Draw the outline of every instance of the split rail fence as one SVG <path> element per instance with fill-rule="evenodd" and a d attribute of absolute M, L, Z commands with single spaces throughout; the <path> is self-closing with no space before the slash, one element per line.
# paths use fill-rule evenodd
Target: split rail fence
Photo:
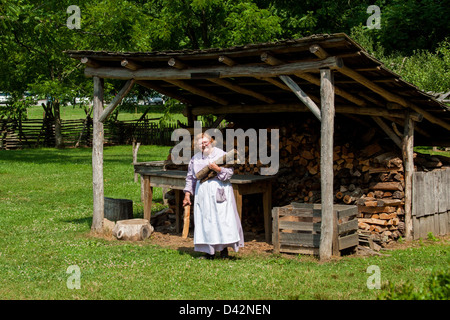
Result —
<path fill-rule="evenodd" d="M 179 128 L 178 123 L 169 123 L 165 125 L 161 125 L 157 122 L 145 120 L 135 120 L 111 122 L 106 122 L 104 126 L 105 132 L 105 143 L 110 145 L 131 144 L 134 140 L 144 145 L 156 144 L 159 145 L 172 145 L 171 136 L 173 130 Z M 41 147 L 55 147 L 55 126 L 53 121 L 33 120 L 26 120 L 18 121 L 17 120 L 0 123 L 0 149 L 34 148 Z M 92 119 L 82 119 L 78 120 L 61 120 L 61 128 L 64 144 L 66 146 L 91 146 L 92 142 L 92 134 L 93 128 Z"/>

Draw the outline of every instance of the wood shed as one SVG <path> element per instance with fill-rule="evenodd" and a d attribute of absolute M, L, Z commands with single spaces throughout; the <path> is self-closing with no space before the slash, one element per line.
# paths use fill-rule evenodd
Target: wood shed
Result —
<path fill-rule="evenodd" d="M 185 103 L 188 126 L 192 126 L 197 116 L 211 114 L 228 121 L 236 128 L 278 128 L 280 132 L 280 170 L 272 198 L 284 206 L 286 201 L 319 202 L 322 208 L 321 257 L 326 258 L 331 255 L 331 232 L 333 204 L 344 198 L 361 208 L 359 215 L 361 228 L 371 233 L 379 226 L 382 232 L 393 232 L 389 228 L 403 222 L 403 235 L 411 239 L 414 229 L 413 214 L 422 215 L 413 210 L 413 197 L 420 199 L 418 194 L 413 195 L 414 145 L 450 146 L 450 111 L 448 106 L 403 80 L 371 55 L 344 33 L 327 35 L 316 35 L 305 38 L 217 49 L 140 52 L 66 51 L 68 55 L 85 63 L 85 75 L 94 80 L 94 132 L 93 155 L 94 209 L 93 230 L 100 230 L 103 217 L 103 122 L 135 83 Z M 440 215 L 432 225 L 446 225 L 439 230 L 447 234 L 450 208 L 449 181 L 443 173 L 437 179 L 447 187 L 440 189 L 437 211 Z M 105 109 L 103 101 L 103 79 L 124 79 L 124 87 Z M 416 161 L 416 169 L 428 171 L 427 163 L 435 163 L 433 167 L 445 168 L 446 160 L 433 158 Z M 235 173 L 259 174 L 256 167 L 235 168 Z M 296 180 L 286 181 L 285 172 Z"/>

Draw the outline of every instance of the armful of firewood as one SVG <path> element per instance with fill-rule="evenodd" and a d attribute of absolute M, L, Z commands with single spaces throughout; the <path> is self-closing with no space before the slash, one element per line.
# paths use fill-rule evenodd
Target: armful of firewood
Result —
<path fill-rule="evenodd" d="M 236 153 L 236 150 L 234 149 L 225 154 L 220 158 L 213 162 L 218 165 L 220 165 L 225 164 L 227 157 L 233 158 L 234 160 L 234 153 Z M 209 175 L 210 171 L 211 173 L 212 171 L 208 166 L 203 167 L 200 171 L 198 171 L 196 175 L 196 179 L 200 180 L 203 182 L 202 180 Z"/>

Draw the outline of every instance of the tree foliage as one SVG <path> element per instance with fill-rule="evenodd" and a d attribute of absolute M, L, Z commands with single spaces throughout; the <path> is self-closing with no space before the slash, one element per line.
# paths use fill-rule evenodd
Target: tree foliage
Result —
<path fill-rule="evenodd" d="M 74 0 L 0 0 L 0 91 L 7 92 L 20 99 L 25 91 L 31 90 L 44 96 L 50 96 L 61 104 L 78 96 L 92 95 L 92 83 L 82 75 L 81 65 L 64 54 L 63 50 L 153 51 L 157 50 L 198 49 L 213 47 L 224 47 L 289 38 L 295 38 L 320 33 L 344 32 L 351 35 L 373 54 L 388 61 L 394 70 L 425 90 L 448 90 L 448 81 L 443 81 L 449 74 L 448 42 L 443 42 L 450 31 L 450 7 L 447 1 L 423 0 L 337 0 L 333 1 L 309 0 L 302 1 L 280 0 L 104 0 L 96 1 Z M 381 8 L 381 29 L 370 29 L 366 27 L 367 7 L 373 3 Z M 68 5 L 78 5 L 81 11 L 81 29 L 70 29 L 66 26 Z M 115 92 L 121 82 L 107 83 L 107 91 Z"/>

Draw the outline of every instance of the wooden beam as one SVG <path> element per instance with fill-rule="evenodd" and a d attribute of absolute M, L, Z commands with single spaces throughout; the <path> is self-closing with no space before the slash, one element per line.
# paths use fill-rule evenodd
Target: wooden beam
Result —
<path fill-rule="evenodd" d="M 188 66 L 179 60 L 174 58 L 170 58 L 172 59 L 169 59 L 168 64 L 170 66 L 180 70 L 189 68 L 188 67 Z"/>
<path fill-rule="evenodd" d="M 321 120 L 321 111 L 311 98 L 304 92 L 301 89 L 290 77 L 284 75 L 280 75 L 279 77 L 294 93 L 311 111 L 316 117 L 320 122 Z"/>
<path fill-rule="evenodd" d="M 338 95 L 355 104 L 362 107 L 366 106 L 368 104 L 362 99 L 360 99 L 351 94 L 348 93 L 338 87 L 334 86 L 335 94 Z M 320 79 L 317 77 L 307 72 L 295 72 L 294 75 L 309 82 L 318 86 L 320 86 Z M 273 65 L 281 65 L 286 63 L 266 52 L 261 54 L 261 60 L 268 64 Z"/>
<path fill-rule="evenodd" d="M 220 55 L 222 56 L 219 56 L 218 61 L 225 64 L 229 66 L 233 66 L 236 65 L 236 62 L 230 58 L 224 55 Z"/>
<path fill-rule="evenodd" d="M 304 104 L 299 101 L 299 103 L 263 105 L 228 105 L 227 107 L 215 106 L 201 106 L 193 107 L 192 111 L 194 115 L 214 114 L 233 113 L 261 113 L 306 112 L 311 112 Z M 369 108 L 361 108 L 351 105 L 348 106 L 340 105 L 335 107 L 336 114 L 337 113 L 370 116 L 386 116 L 404 119 L 406 113 L 402 110 L 394 110 L 390 111 L 382 108 L 377 108 L 373 107 Z M 420 118 L 420 115 L 415 113 L 411 113 L 411 118 Z"/>
<path fill-rule="evenodd" d="M 119 92 L 113 99 L 110 103 L 105 110 L 104 109 L 98 120 L 99 121 L 103 123 L 117 107 L 125 96 L 127 95 L 132 88 L 136 80 L 132 79 L 128 80 Z"/>
<path fill-rule="evenodd" d="M 91 229 L 94 232 L 102 232 L 104 213 L 104 197 L 103 162 L 103 152 L 104 132 L 103 123 L 98 120 L 103 110 L 103 98 L 104 84 L 103 79 L 94 76 L 93 80 L 94 84 L 93 105 L 93 134 L 92 157 L 93 181 L 93 217 Z"/>
<path fill-rule="evenodd" d="M 411 240 L 413 235 L 412 212 L 412 178 L 414 170 L 414 158 L 413 154 L 414 140 L 414 122 L 408 112 L 405 121 L 404 132 L 402 142 L 402 149 L 403 159 L 405 174 L 405 203 L 404 207 L 405 211 L 405 237 L 407 240 Z"/>
<path fill-rule="evenodd" d="M 142 66 L 137 63 L 136 62 L 125 59 L 124 58 L 121 62 L 121 66 L 133 71 L 137 70 L 142 68 Z"/>
<path fill-rule="evenodd" d="M 178 94 L 156 84 L 150 81 L 138 80 L 136 83 L 148 89 L 157 91 L 158 92 L 166 96 L 170 97 L 188 105 L 192 105 L 195 104 L 193 100 L 188 99 L 182 95 Z"/>
<path fill-rule="evenodd" d="M 259 93 L 252 90 L 247 89 L 241 86 L 235 84 L 230 81 L 223 79 L 208 79 L 208 81 L 215 83 L 219 85 L 227 88 L 238 93 L 246 95 L 251 96 L 261 101 L 266 102 L 272 104 L 276 101 L 264 95 Z"/>
<path fill-rule="evenodd" d="M 93 68 L 97 68 L 101 67 L 101 64 L 100 64 L 96 61 L 86 57 L 85 57 L 80 60 L 81 63 L 87 65 L 85 66 Z"/>
<path fill-rule="evenodd" d="M 381 118 L 377 116 L 373 116 L 372 118 L 389 137 L 401 150 L 402 148 L 402 144 L 401 140 L 395 133 Z"/>
<path fill-rule="evenodd" d="M 167 82 L 179 87 L 190 92 L 216 102 L 222 105 L 228 105 L 229 103 L 228 101 L 220 97 L 205 90 L 196 87 L 184 81 L 180 80 L 166 80 Z"/>
<path fill-rule="evenodd" d="M 230 81 L 224 79 L 212 78 L 205 79 L 216 84 L 227 88 L 235 92 L 253 97 L 264 102 L 271 103 L 275 103 L 274 100 L 264 95 L 254 91 L 245 88 L 235 84 Z M 169 65 L 180 70 L 189 68 L 189 66 L 178 60 L 172 57 L 168 62 Z M 228 63 L 231 63 L 231 59 L 228 60 Z"/>
<path fill-rule="evenodd" d="M 291 91 L 289 87 L 284 84 L 280 81 L 274 78 L 268 77 L 254 77 L 257 79 L 265 81 L 270 83 L 282 89 L 287 91 Z M 218 60 L 223 63 L 229 66 L 233 66 L 238 64 L 235 61 L 228 57 L 223 55 L 221 55 Z"/>
<path fill-rule="evenodd" d="M 322 116 L 321 127 L 321 150 L 320 163 L 321 185 L 321 232 L 319 252 L 320 260 L 324 261 L 331 258 L 334 226 L 333 193 L 333 148 L 334 118 L 335 115 L 334 104 L 333 73 L 328 69 L 320 69 L 321 81 L 321 112 Z"/>
<path fill-rule="evenodd" d="M 314 71 L 326 67 L 334 69 L 342 67 L 342 59 L 335 57 L 330 57 L 326 59 L 318 61 L 306 61 L 286 64 L 278 66 L 252 65 L 237 65 L 232 67 L 226 66 L 198 67 L 180 70 L 176 69 L 158 68 L 145 68 L 134 71 L 123 68 L 109 67 L 94 68 L 88 67 L 85 68 L 85 75 L 89 77 L 95 76 L 105 78 L 116 79 L 156 80 L 188 80 L 195 76 L 196 73 L 201 74 L 215 73 L 220 74 L 220 78 L 241 77 L 246 77 L 250 76 L 257 77 L 275 77 L 279 75 L 286 75 L 293 74 L 297 72 L 303 72 Z"/>
<path fill-rule="evenodd" d="M 387 100 L 398 104 L 405 108 L 410 108 L 419 113 L 423 114 L 424 118 L 431 122 L 440 126 L 450 131 L 450 124 L 441 119 L 434 116 L 430 113 L 426 111 L 396 94 L 392 93 L 376 84 L 372 81 L 366 78 L 357 72 L 348 67 L 344 65 L 338 71 L 368 88 L 374 92 L 375 92 Z M 318 45 L 310 45 L 310 51 L 315 54 L 319 57 L 323 57 L 326 52 Z"/>

